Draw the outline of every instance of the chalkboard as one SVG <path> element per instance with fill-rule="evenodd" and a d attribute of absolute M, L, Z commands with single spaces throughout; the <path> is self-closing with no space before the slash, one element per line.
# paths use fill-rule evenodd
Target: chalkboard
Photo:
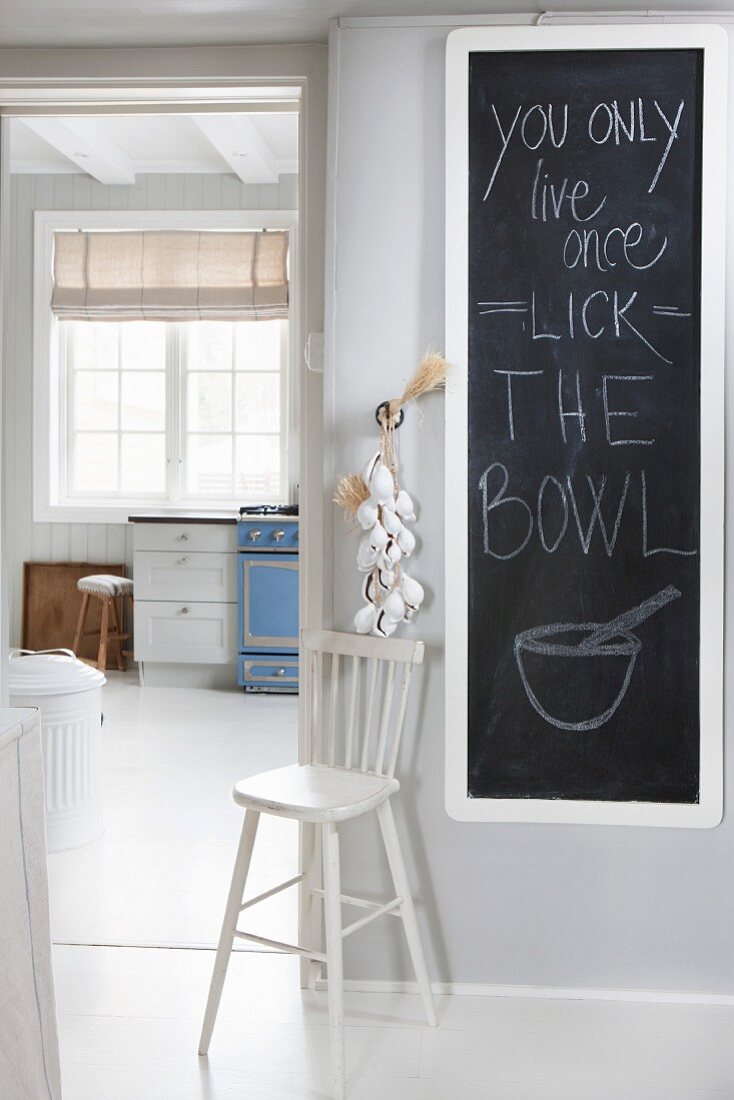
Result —
<path fill-rule="evenodd" d="M 466 233 L 463 335 L 466 368 L 464 481 L 466 514 L 457 519 L 466 527 L 466 611 L 464 636 L 466 745 L 462 797 L 469 803 L 606 805 L 700 812 L 702 799 L 702 436 L 717 425 L 702 419 L 702 378 L 718 365 L 702 360 L 702 232 L 705 45 L 660 48 L 484 50 L 465 49 Z"/>

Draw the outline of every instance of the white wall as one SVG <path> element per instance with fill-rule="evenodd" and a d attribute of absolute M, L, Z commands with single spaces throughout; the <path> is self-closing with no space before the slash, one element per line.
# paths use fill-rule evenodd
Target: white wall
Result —
<path fill-rule="evenodd" d="M 5 467 L 7 534 L 6 570 L 8 583 L 11 645 L 20 644 L 22 565 L 25 560 L 56 561 L 125 562 L 130 572 L 132 565 L 132 526 L 124 524 L 33 523 L 31 501 L 33 210 L 118 209 L 296 209 L 299 200 L 296 175 L 281 176 L 278 185 L 243 185 L 233 174 L 141 175 L 133 186 L 106 186 L 84 175 L 15 175 L 11 177 L 10 228 L 10 271 L 4 315 L 5 335 Z"/>
<path fill-rule="evenodd" d="M 411 408 L 399 433 L 404 483 L 421 505 L 416 531 L 423 541 L 412 572 L 426 584 L 431 595 L 413 630 L 427 642 L 429 657 L 421 676 L 423 690 L 402 753 L 403 788 L 398 806 L 434 978 L 462 982 L 734 992 L 734 819 L 711 831 L 609 827 L 458 824 L 444 810 L 443 559 L 444 526 L 442 397 L 430 396 L 419 410 Z M 330 477 L 360 468 L 375 446 L 374 409 L 380 400 L 397 394 L 428 345 L 443 346 L 444 245 L 444 52 L 447 27 L 346 27 L 337 32 L 331 53 L 332 198 L 329 211 L 334 239 L 332 330 L 325 380 L 334 446 Z M 356 977 L 411 977 L 394 922 L 380 922 L 349 941 L 346 973 Z M 334 510 L 334 622 L 348 630 L 359 602 L 359 582 L 354 565 L 355 540 Z M 353 894 L 378 852 L 373 833 L 359 822 L 345 833 L 345 891 Z M 384 880 L 375 873 L 371 887 L 379 889 Z M 727 728 L 731 728 L 732 700 L 727 707 Z"/>

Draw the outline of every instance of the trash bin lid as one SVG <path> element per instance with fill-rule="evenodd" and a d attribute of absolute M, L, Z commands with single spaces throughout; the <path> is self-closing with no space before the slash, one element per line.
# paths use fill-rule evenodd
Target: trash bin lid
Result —
<path fill-rule="evenodd" d="M 9 691 L 11 695 L 25 697 L 68 694 L 90 690 L 104 684 L 106 680 L 102 672 L 76 658 L 72 651 L 64 649 L 33 651 L 14 649 L 9 654 Z"/>

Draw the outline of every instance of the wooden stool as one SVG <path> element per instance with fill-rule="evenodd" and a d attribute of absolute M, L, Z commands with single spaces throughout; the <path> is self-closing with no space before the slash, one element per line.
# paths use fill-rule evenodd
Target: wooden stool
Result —
<path fill-rule="evenodd" d="M 90 597 L 102 600 L 101 621 L 97 662 L 85 659 L 85 662 L 103 671 L 106 667 L 108 641 L 117 642 L 117 666 L 120 671 L 126 671 L 125 652 L 123 648 L 123 641 L 132 638 L 132 634 L 123 632 L 124 597 L 130 599 L 131 615 L 133 608 L 133 581 L 127 578 L 103 574 L 89 576 L 79 579 L 76 586 L 83 596 L 72 649 L 78 657 L 82 637 L 95 634 L 97 630 L 84 630 L 88 612 Z M 109 629 L 110 615 L 113 623 L 113 630 Z"/>

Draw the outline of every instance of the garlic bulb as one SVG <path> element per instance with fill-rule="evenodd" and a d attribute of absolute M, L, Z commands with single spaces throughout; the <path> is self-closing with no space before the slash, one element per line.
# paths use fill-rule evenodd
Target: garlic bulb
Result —
<path fill-rule="evenodd" d="M 358 522 L 363 529 L 371 529 L 378 520 L 378 505 L 370 498 L 369 498 L 361 503 L 357 511 L 356 516 Z"/>
<path fill-rule="evenodd" d="M 368 535 L 361 540 L 358 550 L 357 557 L 357 564 L 360 571 L 368 571 L 372 569 L 376 563 L 378 558 L 378 551 L 373 548 L 370 544 Z"/>
<path fill-rule="evenodd" d="M 389 619 L 384 612 L 378 613 L 373 632 L 379 636 L 388 637 L 395 632 L 398 623 Z"/>
<path fill-rule="evenodd" d="M 358 506 L 356 518 L 364 533 L 357 549 L 357 567 L 365 576 L 362 585 L 363 605 L 354 617 L 354 627 L 357 633 L 388 637 L 394 633 L 399 623 L 411 621 L 424 601 L 424 591 L 420 583 L 403 571 L 401 562 L 412 555 L 416 547 L 416 537 L 407 525 L 416 519 L 413 500 L 403 488 L 398 491 L 392 470 L 383 460 L 381 452 L 376 452 L 364 467 L 362 475 L 371 495 Z"/>
<path fill-rule="evenodd" d="M 413 522 L 416 518 L 413 501 L 409 494 L 404 490 L 400 490 L 396 498 L 395 507 L 398 514 L 403 521 L 408 522 Z"/>
<path fill-rule="evenodd" d="M 371 529 L 369 536 L 369 545 L 376 551 L 384 550 L 389 542 L 387 530 L 377 521 Z"/>
<path fill-rule="evenodd" d="M 424 590 L 421 584 L 407 574 L 403 572 L 401 576 L 400 585 L 400 589 L 404 598 L 407 609 L 411 611 L 417 611 L 424 599 Z"/>
<path fill-rule="evenodd" d="M 382 513 L 382 523 L 388 534 L 393 537 L 398 536 L 403 527 L 401 520 L 396 513 L 383 508 Z"/>
<path fill-rule="evenodd" d="M 395 488 L 393 476 L 389 468 L 383 464 L 379 464 L 375 468 L 368 484 L 372 496 L 379 505 L 384 505 L 389 501 L 394 499 L 395 493 Z"/>
<path fill-rule="evenodd" d="M 364 634 L 370 633 L 375 626 L 377 618 L 377 610 L 372 604 L 367 604 L 360 609 L 354 616 L 354 626 L 357 633 Z"/>
<path fill-rule="evenodd" d="M 382 605 L 382 609 L 386 617 L 392 622 L 398 623 L 404 619 L 406 608 L 405 602 L 399 590 L 395 588 L 384 601 Z"/>
<path fill-rule="evenodd" d="M 415 548 L 416 542 L 415 537 L 408 527 L 403 526 L 397 537 L 397 543 L 402 552 L 405 556 L 410 556 Z"/>

